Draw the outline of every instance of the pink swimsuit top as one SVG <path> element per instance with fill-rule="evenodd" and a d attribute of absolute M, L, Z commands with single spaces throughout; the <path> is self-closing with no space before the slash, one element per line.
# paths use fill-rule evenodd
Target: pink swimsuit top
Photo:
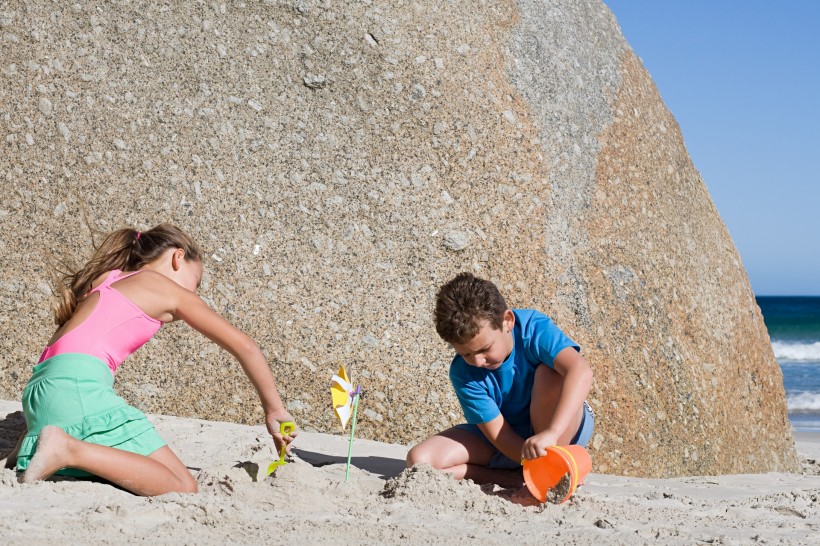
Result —
<path fill-rule="evenodd" d="M 46 347 L 40 358 L 39 363 L 59 354 L 68 353 L 81 353 L 96 357 L 107 363 L 113 375 L 124 359 L 143 345 L 160 329 L 162 322 L 147 315 L 142 309 L 110 285 L 115 282 L 131 276 L 140 271 L 124 274 L 119 270 L 112 270 L 99 286 L 89 291 L 88 296 L 99 291 L 99 300 L 89 316 L 82 323 L 65 334 L 50 346 Z"/>

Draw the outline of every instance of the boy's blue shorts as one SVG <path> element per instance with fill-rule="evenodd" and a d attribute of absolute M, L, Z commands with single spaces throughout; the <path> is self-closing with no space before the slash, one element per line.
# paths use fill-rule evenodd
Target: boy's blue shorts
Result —
<path fill-rule="evenodd" d="M 516 469 L 522 466 L 520 461 L 513 461 L 497 450 L 481 431 L 477 425 L 471 424 L 458 424 L 455 428 L 466 431 L 482 438 L 485 443 L 493 448 L 495 452 L 490 461 L 487 468 L 502 469 Z M 578 430 L 573 438 L 571 439 L 570 444 L 586 447 L 591 439 L 594 427 L 594 415 L 586 400 L 584 403 L 584 414 Z M 512 427 L 522 438 L 529 438 L 535 434 L 530 423 Z"/>

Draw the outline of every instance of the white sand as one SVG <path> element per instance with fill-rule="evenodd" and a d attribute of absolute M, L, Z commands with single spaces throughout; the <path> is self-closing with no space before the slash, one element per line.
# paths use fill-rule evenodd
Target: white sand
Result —
<path fill-rule="evenodd" d="M 471 481 L 457 482 L 441 473 L 421 468 L 401 475 L 406 447 L 356 439 L 350 482 L 344 482 L 347 441 L 342 436 L 302 433 L 295 445 L 298 456 L 269 479 L 254 482 L 255 464 L 264 468 L 276 457 L 264 428 L 152 415 L 157 428 L 185 463 L 199 475 L 200 493 L 192 495 L 171 494 L 155 498 L 140 498 L 102 483 L 66 480 L 20 485 L 11 469 L 0 472 L 0 533 L 4 544 L 78 543 L 115 544 L 142 542 L 166 544 L 303 544 L 420 543 L 453 544 L 473 543 L 546 544 L 654 543 L 695 544 L 771 543 L 818 544 L 820 537 L 820 435 L 797 434 L 797 448 L 804 462 L 804 474 L 777 473 L 670 479 L 639 479 L 593 474 L 568 503 L 541 508 L 520 506 L 485 492 Z M 20 409 L 20 403 L 0 401 L 0 450 L 10 443 L 9 432 L 18 419 L 6 416 Z"/>

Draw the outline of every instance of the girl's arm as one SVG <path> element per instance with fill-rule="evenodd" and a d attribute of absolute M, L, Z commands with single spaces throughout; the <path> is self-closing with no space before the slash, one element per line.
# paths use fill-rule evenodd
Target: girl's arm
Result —
<path fill-rule="evenodd" d="M 294 432 L 283 438 L 280 433 L 280 423 L 294 419 L 285 408 L 264 355 L 254 340 L 239 330 L 214 311 L 197 295 L 169 280 L 171 296 L 168 300 L 171 305 L 169 311 L 175 319 L 180 319 L 232 354 L 238 361 L 260 397 L 267 427 L 275 441 L 277 450 L 281 448 L 283 442 L 289 444 L 297 434 Z"/>

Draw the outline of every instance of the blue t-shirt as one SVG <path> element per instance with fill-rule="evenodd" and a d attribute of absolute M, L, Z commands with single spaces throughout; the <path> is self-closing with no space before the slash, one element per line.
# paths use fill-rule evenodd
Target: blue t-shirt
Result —
<path fill-rule="evenodd" d="M 530 424 L 530 404 L 535 372 L 538 365 L 543 364 L 553 367 L 555 357 L 565 348 L 572 347 L 580 352 L 580 347 L 560 330 L 549 317 L 538 311 L 514 309 L 515 321 L 513 332 L 513 351 L 498 369 L 490 370 L 469 365 L 459 354 L 451 362 L 449 375 L 467 421 L 471 424 L 485 423 L 497 417 L 500 413 L 512 427 Z"/>

